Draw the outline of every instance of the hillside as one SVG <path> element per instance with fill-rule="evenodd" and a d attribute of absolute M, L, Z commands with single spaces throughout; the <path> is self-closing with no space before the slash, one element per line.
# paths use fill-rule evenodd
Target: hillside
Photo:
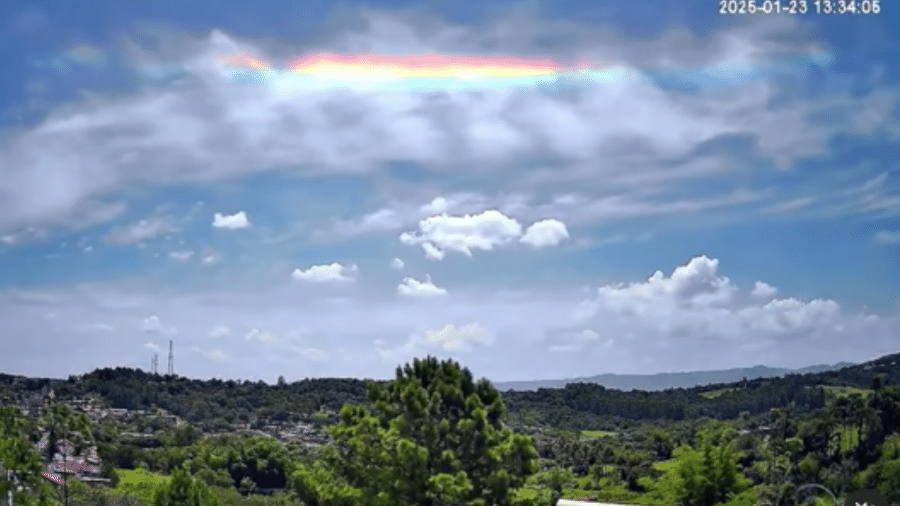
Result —
<path fill-rule="evenodd" d="M 606 374 L 568 379 L 499 382 L 494 384 L 500 391 L 515 390 L 520 391 L 544 388 L 561 388 L 570 383 L 592 383 L 615 389 L 627 391 L 632 390 L 657 391 L 673 388 L 686 388 L 739 381 L 744 378 L 749 379 L 781 377 L 790 374 L 802 374 L 835 371 L 855 364 L 848 362 L 841 362 L 833 365 L 816 365 L 798 369 L 776 368 L 759 365 L 751 367 L 720 370 L 662 373 L 642 375 Z"/>

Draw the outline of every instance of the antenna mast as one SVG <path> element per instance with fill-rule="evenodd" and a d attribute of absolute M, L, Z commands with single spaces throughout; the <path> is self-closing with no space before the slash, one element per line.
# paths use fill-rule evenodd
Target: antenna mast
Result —
<path fill-rule="evenodd" d="M 168 374 L 173 376 L 174 372 L 174 361 L 173 346 L 173 342 L 174 341 L 170 340 L 170 348 L 168 358 Z"/>

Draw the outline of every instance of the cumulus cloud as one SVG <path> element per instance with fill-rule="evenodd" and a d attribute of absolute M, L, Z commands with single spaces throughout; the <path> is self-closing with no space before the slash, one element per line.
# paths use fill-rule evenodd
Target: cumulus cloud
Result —
<path fill-rule="evenodd" d="M 771 299 L 763 304 L 748 303 L 736 296 L 739 290 L 729 279 L 718 272 L 719 261 L 701 255 L 676 268 L 668 277 L 659 270 L 643 282 L 609 285 L 598 288 L 594 297 L 584 300 L 573 309 L 566 325 L 548 332 L 548 346 L 556 351 L 603 350 L 612 360 L 647 361 L 655 367 L 662 367 L 671 360 L 677 360 L 682 370 L 710 368 L 706 357 L 729 355 L 728 366 L 741 365 L 741 354 L 754 354 L 756 363 L 777 363 L 787 351 L 808 356 L 815 353 L 815 347 L 845 347 L 845 337 L 870 326 L 880 338 L 887 338 L 886 329 L 898 322 L 869 316 L 844 314 L 837 302 L 825 299 L 801 300 L 794 298 L 772 299 L 776 292 L 772 286 L 758 282 L 750 292 L 752 296 Z M 584 329 L 596 332 L 587 336 Z"/>
<path fill-rule="evenodd" d="M 153 315 L 153 316 L 148 317 L 143 320 L 143 331 L 146 333 L 158 333 L 161 331 L 162 327 L 160 320 L 158 316 Z"/>
<path fill-rule="evenodd" d="M 880 231 L 875 234 L 874 239 L 877 243 L 884 244 L 900 244 L 900 231 Z"/>
<path fill-rule="evenodd" d="M 391 262 L 391 268 L 395 270 L 401 270 L 405 267 L 405 263 L 399 258 L 395 257 Z"/>
<path fill-rule="evenodd" d="M 537 247 L 555 246 L 565 239 L 569 237 L 568 231 L 565 225 L 561 221 L 553 219 L 546 219 L 535 222 L 527 228 L 524 234 L 519 241 Z"/>
<path fill-rule="evenodd" d="M 777 293 L 777 289 L 765 283 L 760 281 L 756 281 L 753 289 L 751 295 L 755 297 L 766 298 L 773 297 Z"/>
<path fill-rule="evenodd" d="M 353 274 L 359 270 L 355 263 L 348 266 L 336 262 L 331 264 L 314 265 L 305 270 L 295 269 L 292 274 L 293 279 L 298 280 L 323 283 L 328 282 L 346 282 L 353 281 Z"/>
<path fill-rule="evenodd" d="M 429 277 L 424 281 L 417 280 L 411 277 L 407 277 L 402 280 L 397 289 L 400 295 L 412 297 L 430 297 L 446 295 L 448 293 L 446 289 L 436 286 Z"/>
<path fill-rule="evenodd" d="M 233 229 L 237 229 L 249 227 L 250 223 L 244 211 L 240 211 L 232 215 L 225 215 L 221 213 L 215 213 L 212 225 L 214 228 Z"/>
<path fill-rule="evenodd" d="M 471 257 L 473 249 L 491 250 L 498 246 L 508 243 L 521 235 L 522 231 L 521 225 L 515 220 L 496 210 L 487 210 L 479 214 L 474 215 L 452 216 L 445 214 L 429 217 L 419 221 L 418 233 L 408 232 L 401 234 L 400 241 L 408 245 L 421 244 L 430 258 L 442 258 L 445 250 L 453 250 Z"/>
<path fill-rule="evenodd" d="M 448 324 L 439 329 L 429 330 L 425 331 L 425 338 L 427 342 L 437 344 L 441 348 L 448 351 L 469 350 L 472 344 L 484 346 L 493 344 L 493 337 L 482 326 L 477 323 L 471 323 L 457 327 L 455 324 Z"/>

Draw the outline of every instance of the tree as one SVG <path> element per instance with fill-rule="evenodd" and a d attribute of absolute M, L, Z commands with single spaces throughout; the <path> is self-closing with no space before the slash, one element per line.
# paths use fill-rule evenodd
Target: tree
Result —
<path fill-rule="evenodd" d="M 727 502 L 749 488 L 749 481 L 737 470 L 736 453 L 732 440 L 732 434 L 724 428 L 718 428 L 702 434 L 699 452 L 687 446 L 676 448 L 674 455 L 678 464 L 673 470 L 679 502 L 684 506 L 710 506 Z"/>
<path fill-rule="evenodd" d="M 13 504 L 43 506 L 52 504 L 52 491 L 42 477 L 44 467 L 39 455 L 23 432 L 24 423 L 17 408 L 10 406 L 0 406 L 0 499 L 6 501 L 11 494 Z"/>
<path fill-rule="evenodd" d="M 48 443 L 45 450 L 50 461 L 56 453 L 62 453 L 64 466 L 68 461 L 68 457 L 81 454 L 87 446 L 95 442 L 90 427 L 90 422 L 83 413 L 75 415 L 65 404 L 53 404 L 47 409 L 42 418 L 42 424 L 48 432 Z M 68 506 L 68 468 L 63 471 L 63 506 Z"/>
<path fill-rule="evenodd" d="M 192 478 L 185 467 L 174 470 L 168 483 L 160 485 L 156 490 L 153 497 L 153 506 L 218 506 L 218 502 L 204 483 Z"/>
<path fill-rule="evenodd" d="M 395 379 L 383 386 L 371 381 L 368 386 L 369 399 L 375 410 L 348 404 L 342 408 L 339 422 L 328 430 L 335 443 L 323 449 L 321 465 L 301 466 L 292 476 L 292 487 L 301 499 L 312 505 L 364 504 L 368 505 L 433 506 L 444 504 L 491 505 L 520 504 L 517 491 L 538 469 L 537 453 L 530 438 L 512 432 L 501 424 L 504 406 L 496 389 L 485 379 L 475 382 L 469 370 L 450 360 L 439 362 L 437 358 L 429 357 L 398 368 Z"/>

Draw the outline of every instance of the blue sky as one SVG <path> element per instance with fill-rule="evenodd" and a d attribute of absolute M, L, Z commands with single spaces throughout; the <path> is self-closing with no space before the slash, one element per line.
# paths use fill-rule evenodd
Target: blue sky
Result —
<path fill-rule="evenodd" d="M 169 339 L 175 342 L 177 373 L 194 377 L 290 379 L 319 376 L 390 377 L 398 363 L 427 354 L 456 358 L 479 375 L 498 381 L 769 365 L 793 367 L 873 358 L 900 349 L 900 39 L 898 17 L 887 3 L 879 15 L 719 16 L 714 1 L 605 2 L 370 2 L 217 2 L 200 9 L 188 2 L 9 2 L 0 11 L 0 210 L 0 371 L 58 377 L 116 365 L 147 368 L 156 351 L 163 368 Z M 232 80 L 211 63 L 220 51 L 252 53 L 278 60 L 314 53 L 585 55 L 603 64 L 601 77 L 534 86 L 452 89 L 308 89 L 278 81 Z"/>

